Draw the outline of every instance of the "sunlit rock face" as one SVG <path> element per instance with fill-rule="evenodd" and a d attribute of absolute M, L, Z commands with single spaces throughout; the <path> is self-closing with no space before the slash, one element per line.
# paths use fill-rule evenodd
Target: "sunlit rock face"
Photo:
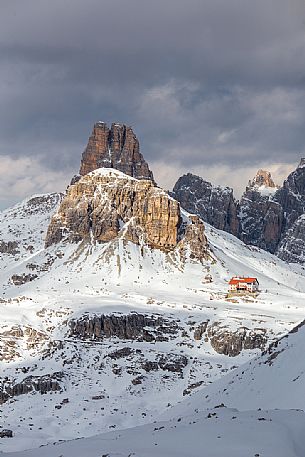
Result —
<path fill-rule="evenodd" d="M 86 148 L 82 156 L 79 175 L 83 176 L 101 167 L 110 168 L 114 168 L 130 176 L 140 179 L 148 179 L 154 181 L 153 175 L 149 168 L 147 163 L 140 152 L 139 142 L 132 128 L 123 124 L 113 123 L 110 128 L 103 122 L 99 122 L 95 124 Z"/>
<path fill-rule="evenodd" d="M 139 245 L 143 244 L 168 253 L 178 247 L 180 251 L 188 250 L 191 257 L 200 260 L 209 258 L 207 241 L 204 231 L 204 223 L 197 217 L 190 217 L 183 221 L 179 203 L 168 195 L 165 191 L 155 186 L 151 180 L 138 180 L 112 169 L 99 169 L 86 175 L 68 188 L 67 193 L 57 213 L 53 216 L 47 232 L 46 241 L 47 247 L 63 240 L 69 242 L 78 242 L 84 240 L 99 242 L 108 242 L 120 237 Z"/>

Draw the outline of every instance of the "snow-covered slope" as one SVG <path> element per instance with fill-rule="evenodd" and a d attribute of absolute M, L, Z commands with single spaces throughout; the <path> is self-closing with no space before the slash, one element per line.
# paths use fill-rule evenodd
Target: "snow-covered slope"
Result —
<path fill-rule="evenodd" d="M 44 247 L 44 240 L 47 226 L 53 213 L 57 208 L 63 196 L 63 194 L 53 193 L 51 194 L 35 195 L 8 209 L 0 212 L 0 269 L 2 270 L 23 259 L 28 258 Z"/>
<path fill-rule="evenodd" d="M 35 450 L 6 454 L 9 457 L 102 457 L 197 457 L 201 456 L 214 457 L 243 457 L 247 456 L 278 457 L 303 457 L 305 445 L 304 429 L 305 425 L 305 414 L 300 411 L 266 411 L 240 412 L 234 409 L 220 408 L 208 412 L 188 415 L 186 410 L 184 415 L 166 422 L 159 422 L 117 432 L 112 432 L 85 439 L 80 439 L 64 443 L 50 444 Z"/>
<path fill-rule="evenodd" d="M 110 242 L 101 244 L 87 242 L 55 244 L 44 250 L 40 240 L 33 252 L 15 262 L 7 260 L 0 274 L 3 291 L 1 302 L 0 344 L 3 427 L 13 430 L 14 438 L 0 440 L 3 451 L 21 450 L 60 440 L 93 435 L 113 428 L 122 429 L 151 422 L 192 392 L 212 382 L 257 355 L 277 338 L 282 336 L 303 318 L 305 291 L 304 270 L 292 267 L 270 254 L 245 245 L 230 235 L 207 226 L 206 233 L 213 253 L 211 258 L 203 263 L 181 258 L 175 254 L 136 245 L 120 237 Z M 248 274 L 259 278 L 261 293 L 256 297 L 227 298 L 227 281 L 235 274 Z M 24 232 L 31 239 L 37 227 L 30 217 L 24 220 Z M 45 229 L 41 221 L 40 231 L 45 231 L 50 215 L 45 213 Z M 4 233 L 7 222 L 5 217 L 0 223 L 0 230 Z"/>
<path fill-rule="evenodd" d="M 248 456 L 283 457 L 303 457 L 305 444 L 304 432 L 305 422 L 304 405 L 304 362 L 303 353 L 305 334 L 304 321 L 290 334 L 271 347 L 266 354 L 254 360 L 217 382 L 195 394 L 188 400 L 184 400 L 177 406 L 169 409 L 163 420 L 141 426 L 100 435 L 89 438 L 50 444 L 39 449 L 7 454 L 12 457 L 83 457 L 98 457 L 102 455 L 110 457 L 127 457 L 131 456 L 148 457 L 156 456 L 161 457 L 197 457 L 201 454 L 216 457 L 241 457 Z M 230 405 L 234 404 L 244 411 L 224 406 L 224 400 Z"/>
<path fill-rule="evenodd" d="M 275 343 L 261 356 L 255 358 L 230 374 L 224 377 L 205 389 L 193 395 L 190 400 L 177 406 L 167 413 L 170 417 L 175 416 L 187 407 L 190 411 L 201 410 L 223 403 L 227 406 L 245 410 L 262 408 L 267 409 L 298 409 L 305 410 L 304 387 L 305 364 L 303 355 L 305 342 L 305 320 L 290 333 Z"/>

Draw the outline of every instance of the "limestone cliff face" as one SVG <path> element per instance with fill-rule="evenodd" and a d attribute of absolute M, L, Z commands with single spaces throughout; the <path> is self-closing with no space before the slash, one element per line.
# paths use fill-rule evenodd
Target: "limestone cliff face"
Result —
<path fill-rule="evenodd" d="M 287 231 L 281 241 L 277 249 L 276 255 L 283 260 L 296 263 L 305 264 L 305 214 L 304 214 L 298 218 Z"/>
<path fill-rule="evenodd" d="M 110 168 L 115 168 L 128 175 L 140 179 L 149 179 L 154 181 L 153 175 L 149 168 L 147 163 L 140 152 L 139 142 L 131 127 L 121 124 L 112 124 L 110 130 L 105 122 L 99 122 L 95 124 L 86 148 L 83 154 L 79 174 L 83 176 L 101 167 Z"/>
<path fill-rule="evenodd" d="M 186 224 L 182 219 L 179 203 L 161 189 L 157 187 L 149 180 L 137 180 L 115 170 L 100 169 L 82 177 L 79 181 L 69 187 L 66 195 L 58 211 L 53 217 L 47 232 L 46 241 L 46 247 L 61 241 L 76 242 L 83 240 L 94 242 L 107 242 L 115 239 L 120 236 L 136 244 L 143 245 L 166 252 L 170 252 L 177 247 L 181 250 L 190 249 L 190 255 L 199 260 L 209 257 L 207 241 L 204 232 L 204 226 L 201 219 L 191 220 Z"/>
<path fill-rule="evenodd" d="M 172 195 L 176 198 L 187 211 L 198 215 L 216 228 L 227 231 L 237 236 L 247 244 L 251 244 L 275 254 L 285 260 L 295 262 L 304 263 L 305 241 L 304 216 L 305 210 L 305 158 L 302 158 L 296 170 L 291 173 L 280 188 L 276 186 L 271 176 L 270 172 L 260 169 L 255 176 L 249 183 L 239 202 L 235 201 L 232 190 L 225 187 L 215 186 L 199 177 L 189 173 L 179 178 L 174 187 Z"/>
<path fill-rule="evenodd" d="M 240 228 L 239 237 L 247 244 L 252 244 L 268 251 L 274 253 L 281 238 L 284 214 L 281 206 L 274 200 L 274 196 L 278 188 L 276 186 L 269 172 L 262 170 L 258 170 L 257 174 L 249 183 L 245 191 L 240 200 L 238 217 L 240 221 Z"/>
<path fill-rule="evenodd" d="M 284 182 L 283 187 L 278 190 L 274 197 L 274 201 L 281 206 L 284 215 L 283 220 L 281 238 L 277 248 L 276 253 L 280 258 L 289 262 L 293 262 L 305 264 L 305 158 L 302 158 L 296 170 L 292 172 Z"/>
<path fill-rule="evenodd" d="M 153 341 L 163 341 L 175 338 L 180 330 L 181 330 L 175 321 L 170 321 L 162 317 L 158 316 L 135 313 L 121 315 L 103 315 L 105 314 L 90 316 L 86 315 L 76 319 L 71 319 L 68 326 L 70 327 L 69 336 L 75 338 L 85 340 L 101 340 L 114 337 L 124 340 Z"/>
<path fill-rule="evenodd" d="M 255 190 L 248 190 L 243 195 L 241 199 L 239 216 L 240 222 L 240 229 L 239 238 L 247 244 L 255 245 L 270 252 L 274 253 L 281 238 L 283 219 L 283 211 L 280 205 Z"/>
<path fill-rule="evenodd" d="M 246 243 L 256 245 L 274 253 L 281 237 L 282 229 L 283 212 L 281 206 L 271 198 L 277 190 L 270 173 L 263 170 L 259 170 L 254 178 L 249 183 L 239 203 L 234 199 L 233 190 L 227 187 L 215 186 L 199 177 L 189 173 L 179 178 L 174 187 L 172 195 L 181 203 L 181 206 L 190 212 L 198 215 L 205 221 L 217 228 L 231 233 L 240 238 Z"/>
<path fill-rule="evenodd" d="M 239 229 L 239 223 L 237 217 L 237 206 L 233 196 L 233 190 L 228 187 L 214 186 L 198 176 L 189 173 L 179 178 L 174 187 L 172 195 L 180 202 L 181 206 L 189 212 L 196 214 L 204 220 L 219 229 L 227 231 L 237 236 Z"/>
<path fill-rule="evenodd" d="M 301 215 L 305 213 L 305 158 L 302 158 L 296 170 L 291 173 L 284 182 L 282 187 L 275 193 L 274 199 L 283 209 L 285 216 L 282 233 L 284 234 L 287 230 L 291 228 L 294 223 Z"/>

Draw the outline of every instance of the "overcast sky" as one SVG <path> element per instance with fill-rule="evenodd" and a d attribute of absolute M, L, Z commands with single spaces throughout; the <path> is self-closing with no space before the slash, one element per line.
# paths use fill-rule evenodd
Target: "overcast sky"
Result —
<path fill-rule="evenodd" d="M 62 190 L 78 170 L 81 155 L 95 121 L 120 122 L 132 125 L 140 141 L 142 153 L 149 163 L 158 183 L 170 189 L 181 174 L 190 170 L 215 183 L 233 186 L 238 194 L 257 168 L 269 168 L 279 183 L 297 164 L 301 156 L 305 156 L 305 8 L 303 0 L 49 0 L 0 0 L 0 207 L 4 207 L 32 193 Z"/>

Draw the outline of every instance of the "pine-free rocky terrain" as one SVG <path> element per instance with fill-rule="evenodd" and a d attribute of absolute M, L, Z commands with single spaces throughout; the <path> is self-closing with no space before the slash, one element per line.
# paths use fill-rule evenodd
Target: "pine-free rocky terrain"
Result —
<path fill-rule="evenodd" d="M 269 172 L 261 169 L 257 173 L 255 177 L 249 183 L 238 202 L 234 197 L 233 190 L 227 187 L 213 185 L 202 178 L 189 173 L 179 178 L 175 185 L 171 195 L 179 201 L 184 209 L 197 215 L 215 227 L 233 234 L 247 244 L 256 246 L 275 254 L 280 258 L 291 263 L 305 264 L 305 224 L 304 220 L 305 206 L 305 158 L 302 158 L 296 169 L 287 177 L 282 186 L 276 186 Z"/>
<path fill-rule="evenodd" d="M 97 123 L 82 158 L 80 174 L 73 179 L 65 194 L 35 195 L 0 214 L 1 315 L 0 324 L 0 453 L 13 457 L 84 457 L 219 456 L 236 457 L 300 457 L 304 455 L 304 360 L 305 269 L 302 262 L 291 263 L 236 237 L 232 196 L 227 191 L 226 200 L 232 218 L 217 228 L 184 209 L 185 205 L 157 186 L 131 129 L 115 123 L 110 129 L 103 123 Z M 229 278 L 238 274 L 256 277 L 261 285 L 259 294 L 235 297 L 227 296 Z M 287 233 L 293 230 L 301 215 L 286 221 Z M 266 185 L 258 179 L 247 193 Z M 304 247 L 302 232 L 298 231 L 299 253 Z M 279 191 L 270 182 L 265 196 Z M 280 242 L 282 247 L 293 239 L 285 235 Z"/>

